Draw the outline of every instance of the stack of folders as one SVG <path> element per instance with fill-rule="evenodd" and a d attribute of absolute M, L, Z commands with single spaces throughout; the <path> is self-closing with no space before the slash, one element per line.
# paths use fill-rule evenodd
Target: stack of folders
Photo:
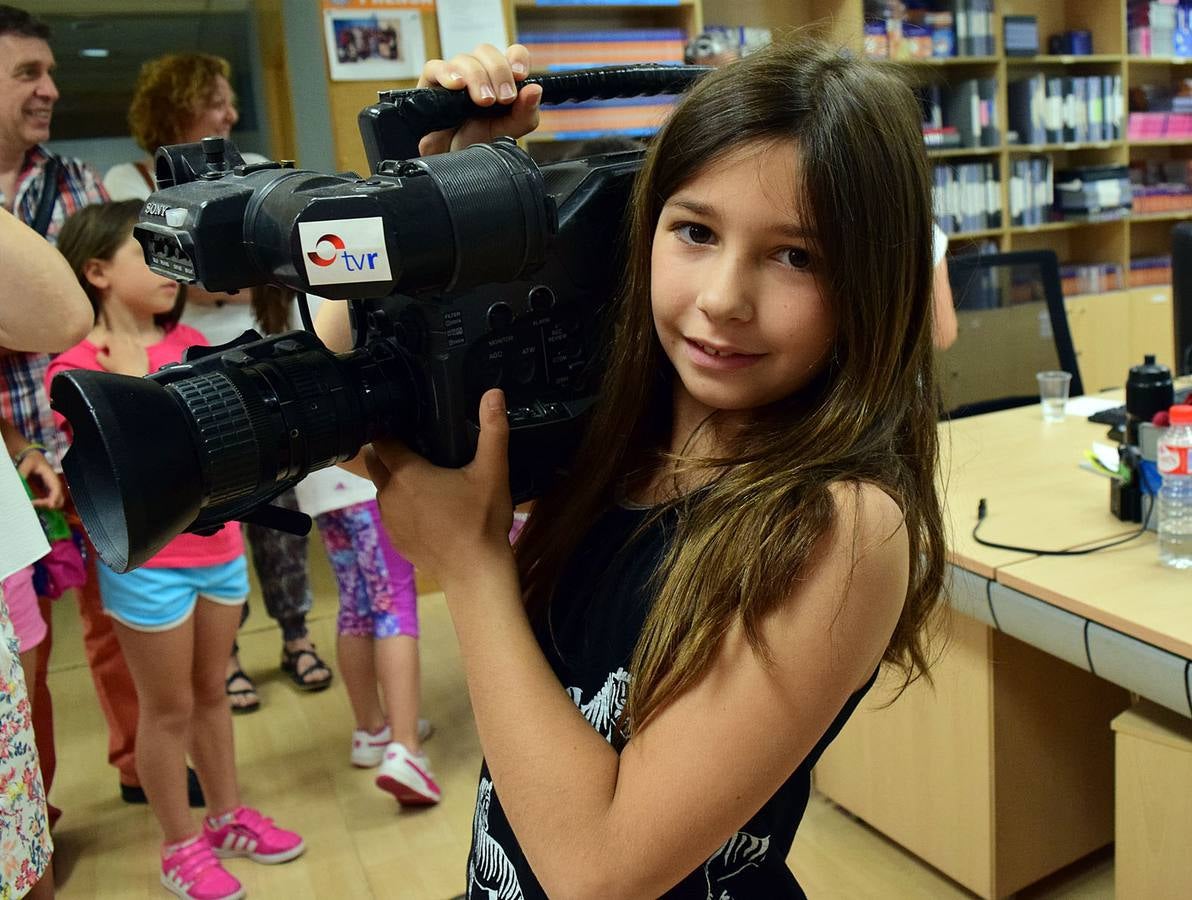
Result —
<path fill-rule="evenodd" d="M 1132 208 L 1132 190 L 1127 166 L 1123 165 L 1077 167 L 1057 172 L 1055 178 L 1055 206 L 1062 219 L 1072 221 L 1100 221 L 1128 216 Z"/>
<path fill-rule="evenodd" d="M 589 67 L 650 62 L 679 64 L 683 62 L 685 35 L 682 29 L 673 28 L 655 29 L 615 29 L 596 31 L 555 31 L 545 32 L 527 31 L 519 33 L 518 40 L 530 49 L 535 69 L 555 71 Z"/>
<path fill-rule="evenodd" d="M 1033 156 L 1012 159 L 1011 164 L 1009 193 L 1011 226 L 1032 226 L 1050 222 L 1054 196 L 1052 163 L 1049 156 Z"/>
<path fill-rule="evenodd" d="M 996 98 L 998 91 L 996 78 L 964 80 L 951 85 L 932 84 L 920 89 L 920 100 L 923 111 L 923 131 L 926 143 L 933 147 L 997 147 L 1000 143 L 1000 132 L 997 125 Z"/>
<path fill-rule="evenodd" d="M 936 165 L 933 171 L 933 200 L 935 217 L 940 228 L 947 234 L 954 234 L 999 228 L 1001 224 L 1001 191 L 997 163 L 991 161 L 957 165 Z"/>
<path fill-rule="evenodd" d="M 1069 76 L 1057 77 L 1038 74 L 1029 78 L 1010 82 L 1008 86 L 1008 125 L 1018 144 L 1029 145 L 1107 141 L 1121 139 L 1124 107 L 1120 75 Z"/>

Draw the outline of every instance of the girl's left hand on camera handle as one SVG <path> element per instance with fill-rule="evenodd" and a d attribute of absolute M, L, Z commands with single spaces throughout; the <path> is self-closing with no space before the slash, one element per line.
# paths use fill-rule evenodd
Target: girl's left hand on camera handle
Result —
<path fill-rule="evenodd" d="M 377 487 L 383 522 L 396 547 L 414 566 L 433 577 L 447 592 L 458 577 L 469 578 L 479 572 L 514 564 L 508 536 L 512 522 L 507 453 L 509 428 L 503 391 L 493 389 L 482 395 L 479 411 L 480 433 L 474 460 L 459 470 L 435 466 L 396 440 L 378 440 L 364 453 L 370 476 Z"/>
<path fill-rule="evenodd" d="M 503 52 L 493 45 L 481 44 L 470 53 L 458 55 L 449 60 L 431 59 L 425 65 L 417 87 L 441 87 L 451 90 L 468 90 L 471 100 L 478 106 L 504 105 L 509 107 L 508 116 L 468 120 L 458 128 L 433 132 L 420 139 L 419 154 L 425 156 L 461 149 L 475 143 L 488 142 L 499 136 L 520 137 L 537 128 L 542 88 L 534 84 L 520 89 L 517 85 L 528 76 L 530 68 L 530 52 L 524 45 L 513 44 Z"/>

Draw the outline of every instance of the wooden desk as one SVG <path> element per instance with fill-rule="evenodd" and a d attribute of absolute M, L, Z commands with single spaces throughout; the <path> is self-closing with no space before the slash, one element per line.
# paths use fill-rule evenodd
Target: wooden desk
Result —
<path fill-rule="evenodd" d="M 1060 423 L 1043 423 L 1038 405 L 942 423 L 939 428 L 943 474 L 942 486 L 951 562 L 986 578 L 993 578 L 998 568 L 1035 557 L 1031 554 L 994 549 L 977 544 L 971 537 L 979 499 L 987 498 L 987 517 L 981 533 L 986 540 L 1023 546 L 1066 549 L 1129 532 L 1134 526 L 1117 520 L 1109 512 L 1108 481 L 1080 467 L 1083 455 L 1095 439 L 1103 439 L 1106 428 L 1072 416 Z"/>
<path fill-rule="evenodd" d="M 935 689 L 915 684 L 895 705 L 882 709 L 892 686 L 884 680 L 826 753 L 816 771 L 816 786 L 826 795 L 982 897 L 1005 897 L 1113 839 L 1113 746 L 1109 722 L 1129 705 L 1128 687 L 1140 691 L 1134 659 L 1165 675 L 1159 695 L 1178 707 L 1177 689 L 1192 652 L 1192 620 L 1183 613 L 1176 595 L 1185 595 L 1192 615 L 1192 577 L 1159 566 L 1153 536 L 1089 557 L 1051 558 L 984 547 L 970 537 L 979 498 L 986 497 L 989 511 L 981 536 L 1005 543 L 1065 550 L 1129 533 L 1138 527 L 1109 514 L 1107 481 L 1079 467 L 1083 453 L 1106 429 L 1073 417 L 1062 423 L 1043 423 L 1037 405 L 941 425 L 945 492 L 953 574 L 949 598 L 954 609 L 947 652 L 934 669 Z M 1093 656 L 1105 663 L 1098 669 L 1091 660 L 1087 635 L 1092 634 Z M 1119 685 L 1093 675 L 1112 674 Z"/>

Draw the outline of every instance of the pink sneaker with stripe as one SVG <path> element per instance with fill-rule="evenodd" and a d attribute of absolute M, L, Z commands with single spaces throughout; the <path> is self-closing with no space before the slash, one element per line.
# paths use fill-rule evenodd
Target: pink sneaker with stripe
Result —
<path fill-rule="evenodd" d="M 169 891 L 183 900 L 240 900 L 246 896 L 246 892 L 238 880 L 225 870 L 202 835 L 198 835 L 166 855 L 164 849 L 161 867 L 161 883 Z"/>
<path fill-rule="evenodd" d="M 299 834 L 276 827 L 271 818 L 264 817 L 258 810 L 242 806 L 232 814 L 229 821 L 220 820 L 219 826 L 213 826 L 209 817 L 204 823 L 204 836 L 217 857 L 246 857 L 261 864 L 276 864 L 291 860 L 304 853 L 305 845 Z"/>
<path fill-rule="evenodd" d="M 425 754 L 412 754 L 400 742 L 391 742 L 387 747 L 375 782 L 378 787 L 394 796 L 402 806 L 424 806 L 439 803 L 441 792 L 430 770 L 429 762 Z"/>

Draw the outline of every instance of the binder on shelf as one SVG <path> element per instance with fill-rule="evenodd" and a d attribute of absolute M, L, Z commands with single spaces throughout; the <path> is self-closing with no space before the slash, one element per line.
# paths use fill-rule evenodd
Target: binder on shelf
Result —
<path fill-rule="evenodd" d="M 1045 106 L 1047 101 L 1046 84 L 1043 75 L 1036 75 L 1029 78 L 1012 81 L 1007 86 L 1009 128 L 1017 134 L 1017 142 L 1023 144 L 1043 144 L 1048 142 L 1048 135 L 1045 126 Z"/>
<path fill-rule="evenodd" d="M 938 165 L 933 168 L 933 209 L 938 224 L 945 233 L 954 234 L 1001 228 L 1002 221 L 1000 186 L 997 162 L 965 163 L 958 166 Z"/>
<path fill-rule="evenodd" d="M 980 146 L 995 147 L 1000 144 L 1000 130 L 997 123 L 996 100 L 998 89 L 997 80 L 992 77 L 978 80 L 977 87 L 980 105 L 980 131 L 979 140 Z"/>

